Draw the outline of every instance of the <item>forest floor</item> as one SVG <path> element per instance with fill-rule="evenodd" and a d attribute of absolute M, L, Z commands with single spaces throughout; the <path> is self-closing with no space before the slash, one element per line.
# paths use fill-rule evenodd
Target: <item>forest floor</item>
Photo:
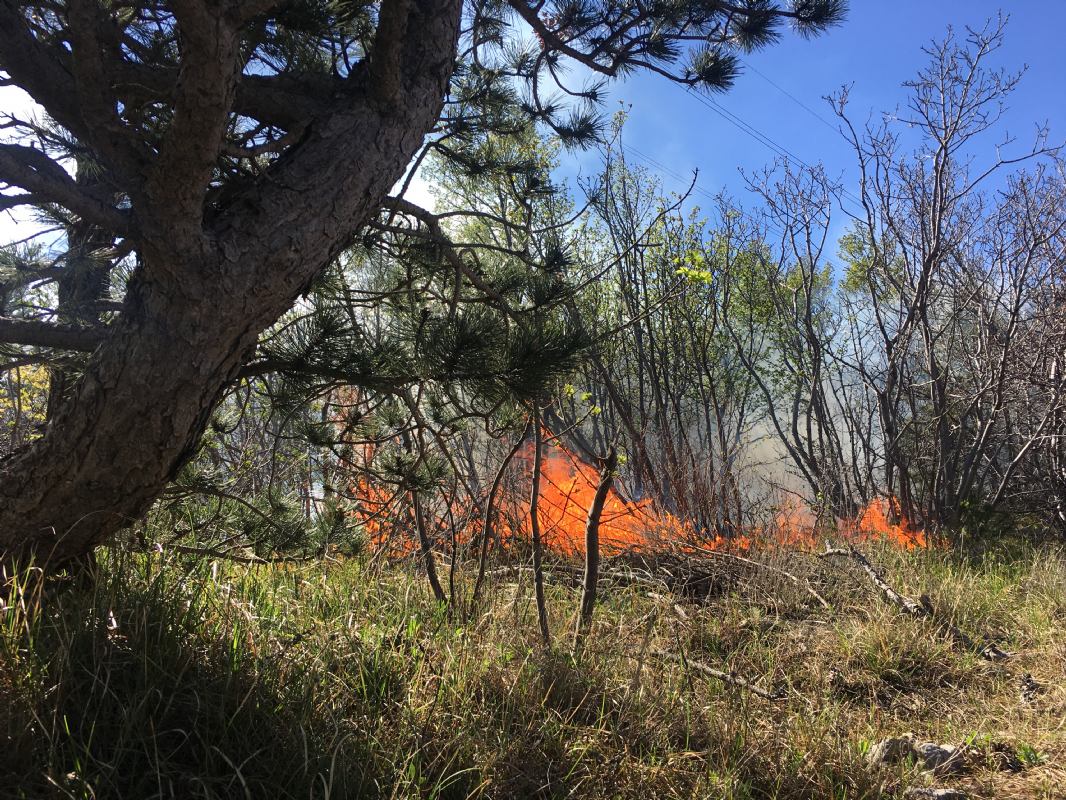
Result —
<path fill-rule="evenodd" d="M 853 562 L 791 551 L 746 556 L 792 575 L 725 557 L 708 557 L 699 580 L 679 595 L 643 580 L 605 580 L 593 628 L 579 657 L 570 652 L 578 594 L 565 567 L 555 568 L 548 592 L 553 647 L 541 646 L 528 571 L 494 571 L 484 605 L 475 614 L 448 613 L 433 602 L 424 578 L 409 568 L 359 558 L 302 565 L 242 566 L 169 554 L 105 556 L 95 581 L 56 592 L 12 591 L 0 616 L 0 795 L 5 797 L 142 798 L 564 797 L 569 798 L 931 798 L 921 788 L 953 789 L 971 798 L 1066 797 L 1066 555 L 1060 550 L 1013 544 L 966 556 L 865 547 L 890 584 L 908 597 L 927 595 L 939 621 L 949 621 L 978 643 L 993 642 L 1012 656 L 991 662 L 947 634 L 940 623 L 900 613 Z M 952 765 L 930 772 L 916 755 L 873 759 L 896 746 L 877 743 L 903 735 L 959 748 Z M 748 679 L 759 692 L 715 678 L 708 667 Z M 458 595 L 469 589 L 471 574 L 461 568 L 453 578 Z"/>

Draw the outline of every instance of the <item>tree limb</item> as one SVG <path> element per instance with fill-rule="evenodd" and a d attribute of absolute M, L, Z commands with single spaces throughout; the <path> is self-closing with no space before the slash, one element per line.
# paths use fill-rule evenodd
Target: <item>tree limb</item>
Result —
<path fill-rule="evenodd" d="M 123 236 L 130 234 L 130 219 L 128 214 L 84 191 L 60 165 L 42 151 L 24 145 L 14 144 L 0 144 L 0 180 L 17 186 L 30 192 L 36 200 L 46 199 L 68 209 L 84 219 Z"/>
<path fill-rule="evenodd" d="M 887 600 L 917 619 L 926 619 L 934 623 L 941 632 L 965 648 L 990 661 L 1000 661 L 1008 659 L 1011 655 L 989 642 L 980 643 L 975 641 L 953 624 L 938 618 L 929 598 L 924 596 L 919 600 L 915 600 L 900 593 L 891 586 L 864 555 L 850 544 L 847 548 L 831 548 L 827 546 L 826 550 L 818 556 L 822 558 L 835 557 L 849 558 L 859 566 Z"/>
<path fill-rule="evenodd" d="M 89 328 L 8 317 L 0 317 L 0 343 L 45 347 L 85 352 L 92 352 L 108 337 L 109 331 L 104 328 Z"/>
<path fill-rule="evenodd" d="M 134 194 L 144 167 L 151 157 L 149 153 L 121 120 L 111 91 L 108 67 L 114 59 L 105 49 L 109 19 L 96 0 L 67 0 L 67 12 L 71 51 L 70 69 L 73 79 L 77 105 L 76 112 L 82 124 L 77 138 L 92 144 L 95 153 L 109 166 L 111 172 L 122 177 L 127 183 Z"/>
<path fill-rule="evenodd" d="M 399 105 L 402 86 L 402 62 L 404 39 L 406 34 L 410 5 L 410 0 L 383 0 L 379 16 L 379 21 L 370 60 L 369 69 L 371 78 L 370 86 L 384 108 L 391 108 Z"/>
<path fill-rule="evenodd" d="M 78 112 L 78 99 L 69 64 L 64 62 L 65 50 L 46 46 L 35 37 L 28 26 L 20 3 L 16 0 L 0 0 L 0 67 L 10 75 L 14 83 L 25 90 L 38 102 L 47 108 L 51 116 L 64 127 L 80 136 L 87 132 Z"/>
<path fill-rule="evenodd" d="M 159 150 L 159 157 L 148 177 L 145 192 L 153 217 L 164 223 L 155 231 L 169 240 L 176 236 L 197 237 L 201 231 L 205 195 L 211 180 L 225 135 L 235 94 L 240 67 L 240 47 L 236 29 L 227 23 L 217 9 L 208 7 L 200 0 L 174 0 L 173 5 L 182 41 L 182 59 L 175 88 L 174 113 Z M 182 180 L 173 180 L 179 174 Z"/>
<path fill-rule="evenodd" d="M 660 648 L 651 651 L 655 656 L 678 663 L 687 668 L 691 668 L 706 676 L 745 690 L 767 701 L 780 701 L 785 699 L 787 694 L 782 690 L 769 692 L 756 686 L 750 681 L 732 672 L 726 672 L 713 668 L 706 664 L 686 658 L 682 655 L 676 654 Z"/>

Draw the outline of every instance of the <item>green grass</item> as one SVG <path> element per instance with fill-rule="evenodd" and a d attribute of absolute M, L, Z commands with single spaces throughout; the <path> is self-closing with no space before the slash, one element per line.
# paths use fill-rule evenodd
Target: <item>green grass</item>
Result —
<path fill-rule="evenodd" d="M 834 607 L 826 611 L 781 576 L 750 571 L 722 584 L 729 592 L 697 604 L 642 586 L 605 586 L 595 625 L 579 663 L 567 651 L 578 595 L 570 586 L 550 585 L 549 600 L 556 648 L 546 652 L 539 644 L 529 576 L 496 579 L 486 607 L 471 619 L 450 616 L 433 603 L 424 579 L 407 569 L 358 560 L 302 566 L 247 567 L 164 556 L 106 555 L 95 584 L 38 597 L 28 590 L 10 592 L 0 642 L 0 795 L 31 798 L 345 798 L 352 797 L 889 798 L 932 780 L 911 764 L 873 771 L 863 758 L 873 741 L 907 732 L 938 741 L 1010 744 L 1027 768 L 1018 774 L 981 770 L 951 782 L 978 797 L 1053 797 L 1063 782 L 1066 639 L 1066 558 L 1057 550 L 1015 548 L 971 557 L 877 550 L 870 553 L 901 592 L 929 595 L 938 609 L 971 634 L 994 638 L 1016 657 L 999 666 L 952 647 L 929 625 L 895 613 L 851 570 L 803 555 L 761 555 L 812 582 Z M 743 675 L 765 688 L 786 687 L 786 699 L 774 704 L 702 676 L 692 661 Z M 1020 702 L 1018 680 L 1028 671 L 1046 688 L 1032 703 Z"/>

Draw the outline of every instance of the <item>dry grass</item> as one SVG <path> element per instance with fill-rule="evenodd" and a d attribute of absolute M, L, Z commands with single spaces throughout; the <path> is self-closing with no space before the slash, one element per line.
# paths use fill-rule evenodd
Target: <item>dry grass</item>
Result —
<path fill-rule="evenodd" d="M 848 798 L 899 797 L 912 786 L 956 786 L 976 797 L 1056 797 L 1065 783 L 1066 559 L 1059 551 L 1017 548 L 968 558 L 932 553 L 872 552 L 894 585 L 915 596 L 926 591 L 939 610 L 972 635 L 989 636 L 1017 655 L 1000 665 L 954 648 L 929 625 L 895 613 L 850 569 L 794 553 L 759 556 L 812 582 L 833 606 L 824 610 L 801 588 L 773 573 L 720 564 L 723 575 L 698 602 L 641 585 L 607 587 L 587 646 L 578 663 L 566 651 L 577 602 L 575 589 L 553 583 L 549 600 L 558 649 L 547 653 L 540 647 L 529 579 L 500 577 L 491 588 L 491 605 L 472 619 L 458 620 L 435 607 L 421 577 L 357 560 L 294 568 L 193 563 L 170 557 L 109 557 L 94 588 L 68 590 L 43 605 L 12 596 L 0 645 L 0 779 L 4 796 L 96 798 L 200 797 L 301 798 L 313 797 Z M 935 741 L 1010 745 L 1027 765 L 1019 774 L 981 768 L 952 780 L 934 779 L 911 763 L 873 770 L 863 756 L 873 742 L 909 731 Z M 694 662 L 743 675 L 764 688 L 785 688 L 785 699 L 771 703 L 701 675 Z M 1029 703 L 1019 699 L 1019 680 L 1028 671 L 1044 689 Z"/>

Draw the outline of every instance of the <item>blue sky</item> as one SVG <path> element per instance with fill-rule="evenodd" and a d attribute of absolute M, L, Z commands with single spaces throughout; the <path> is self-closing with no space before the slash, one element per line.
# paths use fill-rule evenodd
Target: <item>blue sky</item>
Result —
<path fill-rule="evenodd" d="M 1029 66 L 1003 123 L 1022 143 L 1030 139 L 1035 121 L 1049 123 L 1053 141 L 1066 141 L 1066 48 L 1061 40 L 1066 29 L 1066 0 L 1020 0 L 992 2 L 985 0 L 854 0 L 846 23 L 811 41 L 787 33 L 780 43 L 743 58 L 751 66 L 728 94 L 715 96 L 716 102 L 808 163 L 823 162 L 831 176 L 852 175 L 853 160 L 845 142 L 818 117 L 834 122 L 823 96 L 836 91 L 843 83 L 851 83 L 851 108 L 857 119 L 865 119 L 869 112 L 894 109 L 906 99 L 901 84 L 925 62 L 920 47 L 943 36 L 948 26 L 980 26 L 1001 9 L 1010 13 L 1005 44 L 992 63 L 1013 70 Z M 679 87 L 651 74 L 637 75 L 614 86 L 603 110 L 613 113 L 621 102 L 632 106 L 624 138 L 627 144 L 674 172 L 688 177 L 698 167 L 700 189 L 712 194 L 724 189 L 746 204 L 751 201 L 738 170 L 756 171 L 773 160 L 775 154 L 765 145 L 740 131 Z M 593 171 L 599 157 L 592 151 L 565 158 L 561 175 L 572 177 L 576 170 Z M 0 241 L 28 234 L 28 224 L 16 224 L 16 214 L 1 214 Z M 0 106 L 13 110 L 27 107 L 29 101 L 15 89 L 0 89 Z M 424 185 L 416 185 L 413 198 L 432 205 Z M 664 175 L 667 190 L 682 189 L 682 182 Z"/>
<path fill-rule="evenodd" d="M 1066 0 L 1017 0 L 1008 4 L 975 0 L 898 0 L 894 1 L 852 0 L 850 14 L 844 24 L 811 41 L 789 34 L 777 44 L 743 58 L 749 68 L 729 93 L 715 96 L 716 102 L 808 163 L 823 162 L 830 175 L 853 175 L 853 161 L 845 141 L 820 119 L 836 123 L 823 97 L 846 83 L 852 84 L 850 107 L 857 120 L 865 120 L 869 112 L 894 109 L 906 100 L 901 84 L 926 62 L 920 47 L 943 36 L 950 24 L 964 36 L 964 26 L 980 27 L 1001 9 L 1010 14 L 1005 43 L 989 63 L 1012 70 L 1028 67 L 1001 126 L 1018 136 L 1018 148 L 1031 141 L 1035 122 L 1048 122 L 1053 142 L 1066 140 L 1066 47 L 1061 39 L 1066 28 Z M 619 101 L 632 105 L 624 142 L 675 172 L 688 176 L 698 167 L 700 187 L 712 193 L 725 189 L 746 204 L 751 200 L 737 169 L 757 170 L 774 160 L 773 151 L 739 130 L 681 89 L 654 75 L 638 75 L 614 87 L 605 111 L 617 110 Z M 665 176 L 667 189 L 678 189 L 681 183 Z M 563 171 L 570 174 L 575 165 L 572 161 Z M 989 156 L 995 142 L 988 138 Z"/>

